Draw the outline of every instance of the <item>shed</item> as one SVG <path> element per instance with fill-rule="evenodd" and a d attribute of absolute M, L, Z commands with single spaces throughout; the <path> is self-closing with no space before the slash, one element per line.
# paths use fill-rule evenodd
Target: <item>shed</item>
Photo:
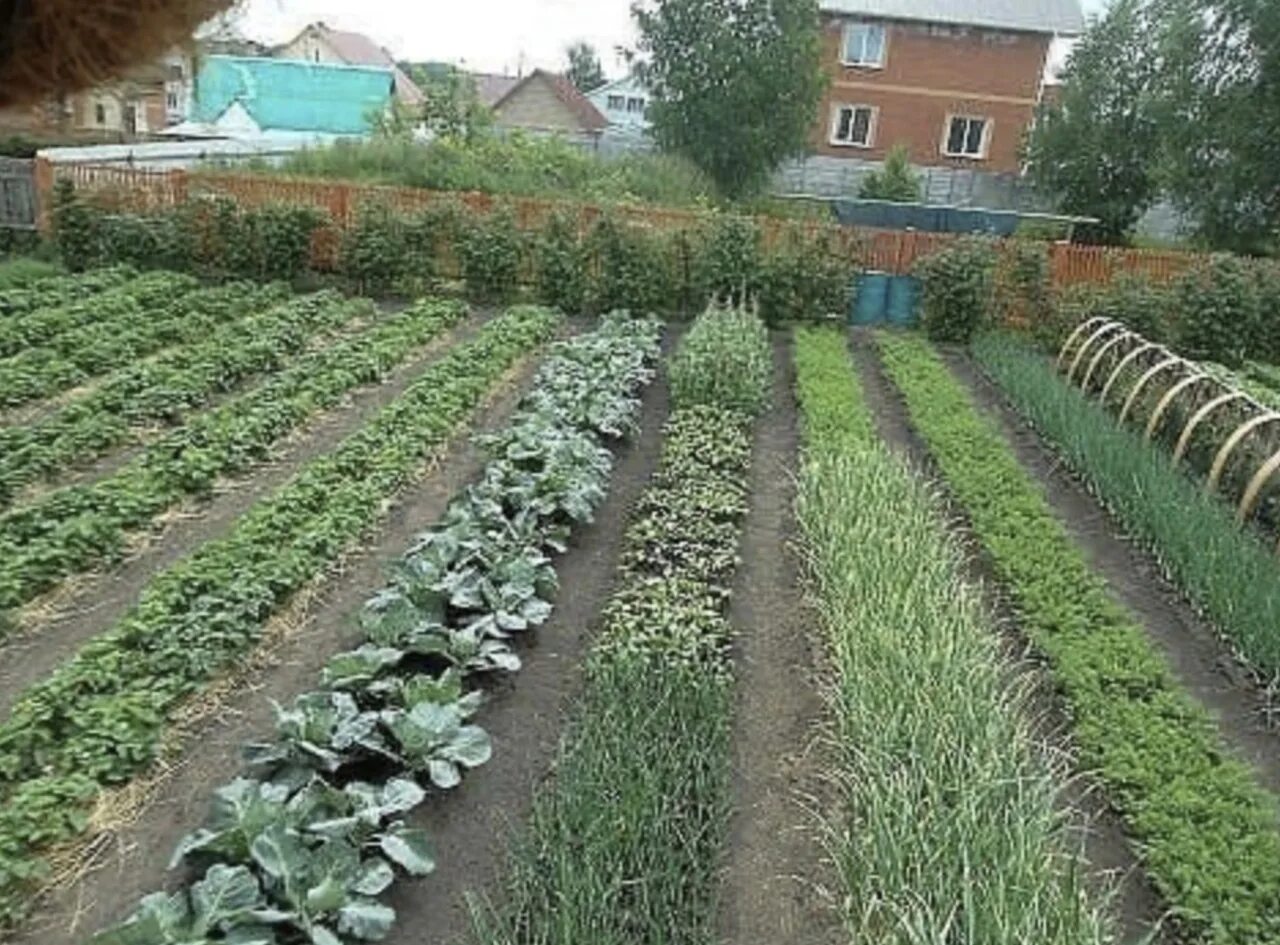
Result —
<path fill-rule="evenodd" d="M 537 132 L 598 137 L 608 125 L 608 121 L 592 103 L 580 92 L 566 76 L 540 70 L 536 70 L 505 93 L 494 105 L 495 123 L 501 129 L 521 129 Z"/>

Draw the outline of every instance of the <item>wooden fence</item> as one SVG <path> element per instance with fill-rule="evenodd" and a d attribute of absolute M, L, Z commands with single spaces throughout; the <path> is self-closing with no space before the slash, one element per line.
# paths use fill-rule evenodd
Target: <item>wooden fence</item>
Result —
<path fill-rule="evenodd" d="M 51 191 L 56 179 L 68 179 L 101 202 L 119 210 L 146 211 L 175 206 L 202 195 L 227 197 L 249 207 L 277 203 L 314 207 L 324 213 L 333 227 L 316 242 L 317 267 L 330 269 L 336 261 L 337 233 L 346 228 L 363 204 L 377 201 L 404 213 L 420 211 L 443 200 L 453 200 L 474 213 L 487 213 L 499 204 L 512 208 L 521 229 L 534 229 L 556 210 L 573 212 L 585 226 L 605 211 L 599 205 L 471 192 L 459 193 L 411 188 L 211 170 L 149 170 L 99 165 L 52 165 L 39 158 L 35 178 L 41 206 L 41 227 L 47 229 Z M 863 268 L 898 274 L 909 274 L 916 262 L 958 238 L 953 234 L 881 230 L 759 216 L 758 221 L 766 247 L 798 230 L 810 235 L 825 234 Z M 1161 282 L 1181 274 L 1197 257 L 1193 253 L 1123 249 L 1054 243 L 1049 246 L 1052 279 L 1056 286 L 1105 282 L 1122 272 L 1141 274 Z M 665 230 L 684 229 L 704 221 L 708 215 L 696 210 L 622 206 L 609 208 L 615 217 Z"/>

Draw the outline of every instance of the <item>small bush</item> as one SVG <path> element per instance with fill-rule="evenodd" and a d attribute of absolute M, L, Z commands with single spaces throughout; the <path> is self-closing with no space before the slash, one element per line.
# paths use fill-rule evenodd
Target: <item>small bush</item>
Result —
<path fill-rule="evenodd" d="M 699 235 L 695 260 L 695 279 L 705 301 L 715 296 L 736 302 L 745 300 L 757 291 L 761 265 L 761 235 L 758 224 L 752 219 L 732 214 L 717 214 L 704 228 Z"/>
<path fill-rule="evenodd" d="M 794 231 L 764 257 L 759 278 L 758 296 L 762 314 L 768 324 L 775 325 L 788 321 L 820 319 L 830 315 L 842 316 L 848 311 L 855 267 L 847 254 L 842 253 L 829 237 L 822 236 L 808 237 L 798 231 Z"/>
<path fill-rule="evenodd" d="M 569 213 L 557 212 L 549 218 L 546 225 L 537 236 L 534 249 L 535 263 L 535 276 L 539 300 L 544 304 L 558 308 L 568 314 L 578 314 L 584 310 L 586 302 L 587 252 L 579 235 L 577 222 Z"/>
<path fill-rule="evenodd" d="M 881 169 L 871 172 L 864 177 L 858 194 L 865 199 L 910 203 L 920 202 L 922 195 L 920 177 L 912 170 L 908 151 L 905 145 L 900 144 L 893 147 L 888 154 Z"/>
<path fill-rule="evenodd" d="M 961 239 L 917 263 L 916 273 L 922 282 L 922 303 L 924 328 L 930 338 L 937 341 L 967 343 L 979 328 L 990 322 L 993 303 L 993 279 L 997 258 L 993 241 L 974 237 Z"/>
<path fill-rule="evenodd" d="M 64 265 L 71 271 L 82 271 L 98 263 L 101 256 L 98 245 L 98 214 L 87 205 L 69 180 L 61 179 L 55 183 L 53 199 L 54 240 Z"/>
<path fill-rule="evenodd" d="M 1215 362 L 1231 368 L 1240 366 L 1261 335 L 1261 302 L 1256 277 L 1248 264 L 1237 257 L 1222 254 L 1198 264 L 1178 280 L 1176 288 L 1177 308 L 1176 340 L 1183 355 L 1191 358 Z"/>
<path fill-rule="evenodd" d="M 382 203 L 370 203 L 360 208 L 354 221 L 343 236 L 340 265 L 343 273 L 362 294 L 382 294 L 391 289 L 406 271 L 410 247 L 406 235 L 406 220 L 392 211 L 390 207 Z"/>
<path fill-rule="evenodd" d="M 695 321 L 670 364 L 670 378 L 673 400 L 678 408 L 707 405 L 741 411 L 753 415 L 762 412 L 769 405 L 772 385 L 772 354 L 768 332 L 760 318 L 746 308 L 712 306 Z"/>
<path fill-rule="evenodd" d="M 643 314 L 667 311 L 672 307 L 674 282 L 671 239 L 646 225 L 624 224 L 607 214 L 598 220 L 589 237 L 587 247 L 592 281 L 588 288 L 587 304 L 592 311 L 603 312 L 621 309 Z"/>
<path fill-rule="evenodd" d="M 518 285 L 523 257 L 524 241 L 511 210 L 504 207 L 463 224 L 457 247 L 462 274 L 469 297 L 482 302 L 504 302 L 514 297 Z"/>

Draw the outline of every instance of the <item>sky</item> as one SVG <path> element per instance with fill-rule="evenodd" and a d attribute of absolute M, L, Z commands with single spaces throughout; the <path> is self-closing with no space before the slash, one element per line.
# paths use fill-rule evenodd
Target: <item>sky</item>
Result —
<path fill-rule="evenodd" d="M 249 37 L 275 43 L 289 39 L 308 23 L 319 20 L 335 28 L 364 32 L 399 58 L 455 62 L 475 71 L 516 73 L 538 67 L 563 69 L 565 46 L 577 40 L 586 40 L 599 50 L 607 74 L 613 77 L 625 73 L 625 64 L 615 53 L 616 47 L 634 43 L 629 0 L 243 0 L 239 26 Z M 1107 0 L 1082 0 L 1086 13 L 1098 12 Z"/>

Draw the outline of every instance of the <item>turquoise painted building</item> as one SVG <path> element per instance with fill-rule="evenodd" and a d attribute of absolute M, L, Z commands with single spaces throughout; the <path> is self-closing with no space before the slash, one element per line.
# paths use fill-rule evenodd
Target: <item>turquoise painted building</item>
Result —
<path fill-rule="evenodd" d="M 394 77 L 391 69 L 290 60 L 212 55 L 203 60 L 193 86 L 191 111 L 186 126 L 219 136 L 276 134 L 328 136 L 358 136 L 370 133 L 374 117 L 389 108 L 394 92 Z"/>

